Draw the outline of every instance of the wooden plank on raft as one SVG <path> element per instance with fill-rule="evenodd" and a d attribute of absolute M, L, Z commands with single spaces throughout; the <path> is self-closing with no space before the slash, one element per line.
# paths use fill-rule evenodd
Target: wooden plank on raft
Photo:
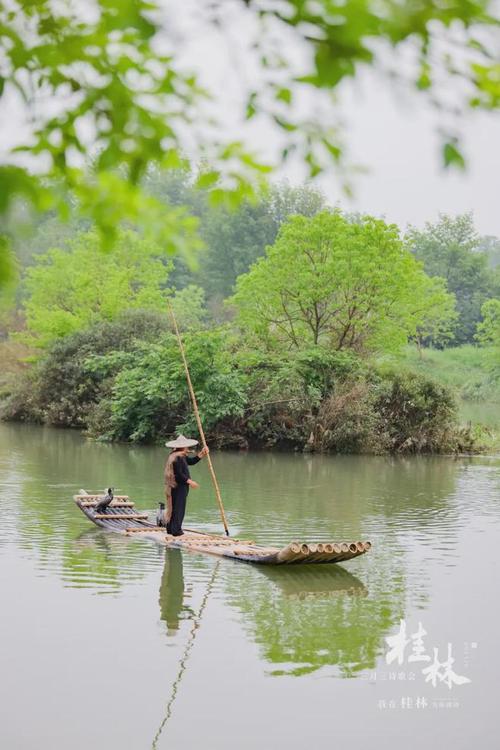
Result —
<path fill-rule="evenodd" d="M 166 533 L 166 529 L 163 527 L 157 527 L 153 526 L 149 527 L 141 526 L 143 527 L 129 527 L 124 530 L 128 533 L 131 532 L 161 532 Z"/>
<path fill-rule="evenodd" d="M 135 520 L 144 519 L 148 519 L 148 514 L 120 514 L 104 513 L 99 514 L 94 514 L 94 518 L 100 519 L 117 520 L 133 519 Z"/>
<path fill-rule="evenodd" d="M 109 508 L 135 508 L 135 503 L 111 503 L 105 507 Z M 79 503 L 84 508 L 95 508 L 100 503 L 96 502 L 94 503 Z"/>
<path fill-rule="evenodd" d="M 73 497 L 77 500 L 90 501 L 97 499 L 99 500 L 105 497 L 105 492 L 100 494 L 78 494 Z M 129 500 L 129 496 L 125 495 L 114 495 L 114 500 Z"/>

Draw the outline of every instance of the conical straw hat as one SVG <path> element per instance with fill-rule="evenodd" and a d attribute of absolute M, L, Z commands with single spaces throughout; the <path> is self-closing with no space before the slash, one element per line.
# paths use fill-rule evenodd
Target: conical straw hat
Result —
<path fill-rule="evenodd" d="M 192 447 L 198 444 L 198 440 L 190 439 L 181 434 L 174 440 L 166 442 L 164 446 L 171 448 L 187 448 Z"/>

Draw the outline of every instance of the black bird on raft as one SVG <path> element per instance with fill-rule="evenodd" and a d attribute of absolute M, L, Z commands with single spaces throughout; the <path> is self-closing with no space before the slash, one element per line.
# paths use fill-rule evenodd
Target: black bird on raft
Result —
<path fill-rule="evenodd" d="M 106 511 L 106 509 L 111 503 L 114 497 L 113 492 L 114 488 L 107 488 L 107 494 L 99 502 L 95 509 L 95 513 L 102 513 Z"/>

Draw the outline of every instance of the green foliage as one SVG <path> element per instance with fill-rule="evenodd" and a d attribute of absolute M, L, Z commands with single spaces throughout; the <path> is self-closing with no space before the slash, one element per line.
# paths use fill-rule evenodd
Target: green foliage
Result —
<path fill-rule="evenodd" d="M 209 295 L 225 298 L 233 293 L 237 277 L 247 272 L 251 265 L 265 253 L 266 246 L 274 242 L 281 226 L 292 215 L 312 216 L 325 207 L 325 200 L 322 194 L 308 186 L 290 187 L 285 183 L 270 188 L 259 195 L 257 200 L 252 202 L 243 202 L 236 210 L 230 211 L 222 207 L 216 209 L 209 207 L 200 220 L 200 234 L 207 248 L 202 260 L 201 282 Z"/>
<path fill-rule="evenodd" d="M 481 249 L 481 239 L 475 231 L 471 214 L 466 214 L 455 218 L 443 216 L 435 224 L 427 223 L 424 230 L 411 229 L 406 238 L 408 245 L 416 258 L 422 261 L 426 273 L 433 277 L 440 277 L 445 280 L 448 291 L 455 295 L 458 315 L 454 338 L 454 344 L 473 343 L 476 327 L 481 318 L 481 308 L 486 299 L 495 295 L 497 281 L 495 276 L 488 267 L 488 255 Z"/>
<path fill-rule="evenodd" d="M 90 420 L 91 432 L 107 439 L 133 441 L 156 441 L 176 431 L 196 432 L 196 423 L 192 414 L 183 368 L 175 338 L 167 335 L 158 343 L 139 347 L 129 354 L 113 352 L 106 356 L 88 359 L 88 366 L 91 371 L 109 376 L 118 369 L 111 386 L 108 400 L 102 403 Z M 233 367 L 225 345 L 226 331 L 192 333 L 185 337 L 186 355 L 190 365 L 190 371 L 205 429 L 216 437 L 216 429 L 228 419 L 242 416 L 245 402 L 245 382 Z"/>
<path fill-rule="evenodd" d="M 402 244 L 396 227 L 369 216 L 358 217 L 353 222 L 338 211 L 328 212 L 324 211 L 311 218 L 294 216 L 282 227 L 276 242 L 248 273 L 238 279 L 236 292 L 231 301 L 236 307 L 240 326 L 262 345 L 270 349 L 290 350 L 319 345 L 338 350 L 351 349 L 357 352 L 397 349 L 412 335 L 416 335 L 418 326 L 431 328 L 431 316 L 424 301 L 430 292 L 440 300 L 434 307 L 433 327 L 443 331 L 450 322 L 450 304 L 443 291 L 430 283 L 420 266 Z"/>
<path fill-rule="evenodd" d="M 125 220 L 137 223 L 171 249 L 182 250 L 184 228 L 175 212 L 170 220 L 158 202 L 147 197 L 136 184 L 152 159 L 168 167 L 181 165 L 175 126 L 186 121 L 187 109 L 200 92 L 190 74 L 179 72 L 172 58 L 157 51 L 152 42 L 159 22 L 152 17 L 153 4 L 142 0 L 124 3 L 113 0 L 97 3 L 94 14 L 86 14 L 72 3 L 55 7 L 47 0 L 37 0 L 28 4 L 15 2 L 0 12 L 0 33 L 2 57 L 0 98 L 16 89 L 30 110 L 39 111 L 34 130 L 25 144 L 17 148 L 40 160 L 41 176 L 32 175 L 24 168 L 7 164 L 0 166 L 0 214 L 6 214 L 20 197 L 39 211 L 54 205 L 62 218 L 68 213 L 57 182 L 73 194 L 81 211 L 95 222 L 104 245 L 113 242 L 120 224 Z M 61 100 L 66 104 L 56 111 L 38 106 L 41 99 Z M 98 153 L 91 166 L 86 160 L 90 145 Z"/>
<path fill-rule="evenodd" d="M 105 322 L 97 324 L 85 331 L 75 333 L 55 342 L 24 379 L 20 380 L 3 409 L 3 418 L 40 422 L 59 426 L 86 427 L 91 411 L 103 396 L 107 385 L 106 380 L 113 375 L 112 370 L 104 372 L 88 366 L 88 360 L 116 350 L 125 353 L 132 351 L 138 346 L 145 346 L 165 333 L 168 327 L 167 316 L 151 312 L 131 311 L 119 314 L 118 319 L 112 323 Z"/>
<path fill-rule="evenodd" d="M 357 356 L 349 352 L 328 352 L 319 347 L 297 352 L 287 358 L 262 359 L 239 351 L 241 343 L 226 326 L 210 331 L 190 331 L 184 334 L 186 351 L 206 433 L 211 444 L 222 447 L 262 447 L 341 452 L 435 452 L 471 448 L 474 440 L 465 441 L 454 422 L 455 406 L 449 390 L 422 376 L 370 370 Z M 13 392 L 3 409 L 3 418 L 86 428 L 96 439 L 138 442 L 159 442 L 178 431 L 197 432 L 175 337 L 168 332 L 169 320 L 152 312 L 134 311 L 113 322 L 105 322 L 54 343 Z"/>
<path fill-rule="evenodd" d="M 262 255 L 267 244 L 273 241 L 276 235 L 277 228 L 269 214 L 266 202 L 262 200 L 256 203 L 243 203 L 238 209 L 231 211 L 222 207 L 212 209 L 206 212 L 201 222 L 201 233 L 208 248 L 201 261 L 201 273 L 203 284 L 209 295 L 224 298 L 231 294 L 237 277 L 246 272 L 253 262 Z"/>
<path fill-rule="evenodd" d="M 15 277 L 15 260 L 7 239 L 5 236 L 0 235 L 0 280 L 5 284 L 13 281 Z"/>
<path fill-rule="evenodd" d="M 309 186 L 292 187 L 284 183 L 266 187 L 255 195 L 252 201 L 242 201 L 237 207 L 213 206 L 208 189 L 201 187 L 194 173 L 187 169 L 164 171 L 151 169 L 144 180 L 145 190 L 168 205 L 184 205 L 190 214 L 199 218 L 199 234 L 205 248 L 197 257 L 197 263 L 190 266 L 183 257 L 176 257 L 171 278 L 174 285 L 181 288 L 194 283 L 204 288 L 210 300 L 221 300 L 233 292 L 237 277 L 246 272 L 255 260 L 264 254 L 266 245 L 273 243 L 281 225 L 293 214 L 312 216 L 326 206 L 324 196 Z"/>
<path fill-rule="evenodd" d="M 476 338 L 481 344 L 486 346 L 492 344 L 496 346 L 500 346 L 500 299 L 490 299 L 484 303 L 481 311 L 483 320 L 478 324 Z"/>
<path fill-rule="evenodd" d="M 24 285 L 26 297 L 24 306 L 28 330 L 34 343 L 40 347 L 46 347 L 56 339 L 83 329 L 101 320 L 112 320 L 118 317 L 124 309 L 135 309 L 164 310 L 166 297 L 165 287 L 171 265 L 158 245 L 146 240 L 136 233 L 123 230 L 113 253 L 102 253 L 97 235 L 93 232 L 80 233 L 68 243 L 70 249 L 66 251 L 55 249 L 36 257 L 34 265 L 27 270 Z"/>
<path fill-rule="evenodd" d="M 416 331 L 415 339 L 420 352 L 422 346 L 445 346 L 454 336 L 454 331 L 458 315 L 456 308 L 456 301 L 453 294 L 448 293 L 445 280 L 438 277 L 423 277 L 421 281 L 420 290 L 415 289 L 415 301 L 418 308 L 414 310 L 418 312 L 419 320 Z"/>
<path fill-rule="evenodd" d="M 354 379 L 350 378 L 338 383 L 321 405 L 309 436 L 308 449 L 341 453 L 387 453 L 387 447 L 379 431 L 379 420 L 375 405 L 376 391 L 366 378 Z"/>
<path fill-rule="evenodd" d="M 483 320 L 478 324 L 477 329 L 476 339 L 484 346 L 490 347 L 489 352 L 490 354 L 488 362 L 490 374 L 497 384 L 500 377 L 500 299 L 489 299 L 482 307 L 482 311 Z"/>
<path fill-rule="evenodd" d="M 181 290 L 177 290 L 170 300 L 177 324 L 180 330 L 198 330 L 206 326 L 208 319 L 208 312 L 206 306 L 204 289 L 191 284 Z"/>
<path fill-rule="evenodd" d="M 499 400 L 500 393 L 498 383 L 492 368 L 492 363 L 495 357 L 495 350 L 491 347 L 481 347 L 470 345 L 443 349 L 426 348 L 419 356 L 414 349 L 409 347 L 404 350 L 395 358 L 399 367 L 416 372 L 424 376 L 430 375 L 437 381 L 457 394 L 462 399 L 472 401 L 494 402 Z"/>
<path fill-rule="evenodd" d="M 209 153 L 215 165 L 200 173 L 199 185 L 210 188 L 214 198 L 234 204 L 253 194 L 256 182 L 270 169 L 240 142 L 224 136 L 224 122 L 217 127 L 197 128 L 208 118 L 203 107 L 209 94 L 178 59 L 182 55 L 170 38 L 168 53 L 158 39 L 164 32 L 165 14 L 156 0 L 97 0 L 90 14 L 76 2 L 54 4 L 48 0 L 34 0 L 28 4 L 14 0 L 0 10 L 0 100 L 15 91 L 25 103 L 28 111 L 37 113 L 34 130 L 20 147 L 40 167 L 37 176 L 10 161 L 0 166 L 0 214 L 5 214 L 19 197 L 39 210 L 54 205 L 63 217 L 68 211 L 52 181 L 55 177 L 74 195 L 80 211 L 94 221 L 104 243 L 112 243 L 123 221 L 140 226 L 171 249 L 182 252 L 186 245 L 182 227 L 138 186 L 152 161 L 166 168 L 181 168 L 184 164 L 181 154 L 186 132 L 197 145 L 199 157 Z M 250 50 L 251 84 L 241 91 L 242 118 L 262 117 L 283 141 L 282 161 L 297 153 L 313 176 L 332 163 L 343 165 L 343 143 L 332 117 L 310 118 L 310 107 L 296 106 L 304 93 L 317 92 L 321 104 L 329 93 L 368 64 L 386 71 L 388 48 L 398 55 L 411 43 L 417 62 L 408 68 L 405 84 L 427 96 L 431 102 L 439 101 L 455 79 L 468 85 L 455 87 L 458 104 L 464 108 L 497 108 L 500 104 L 500 87 L 495 55 L 497 23 L 487 0 L 452 3 L 385 3 L 382 7 L 367 0 L 346 3 L 333 9 L 325 0 L 313 4 L 297 0 L 286 0 L 278 6 L 241 2 L 241 25 L 247 34 L 247 43 L 240 47 Z M 463 166 L 463 158 L 457 138 L 444 131 L 444 164 Z M 209 28 L 226 31 L 224 3 L 213 3 Z M 296 48 L 304 49 L 306 64 L 297 68 Z M 55 110 L 40 105 L 48 100 L 64 103 Z M 275 38 L 287 38 L 290 43 L 277 50 Z M 96 152 L 95 162 L 89 170 L 87 153 Z M 6 263 L 0 265 L 4 281 Z"/>
<path fill-rule="evenodd" d="M 320 347 L 313 347 L 300 351 L 271 356 L 244 350 L 239 353 L 238 360 L 248 376 L 249 403 L 246 411 L 243 437 L 246 442 L 252 445 L 297 449 L 306 447 L 315 420 L 315 416 L 323 401 L 337 385 L 347 379 L 360 377 L 365 368 L 360 359 L 352 352 L 328 351 Z"/>

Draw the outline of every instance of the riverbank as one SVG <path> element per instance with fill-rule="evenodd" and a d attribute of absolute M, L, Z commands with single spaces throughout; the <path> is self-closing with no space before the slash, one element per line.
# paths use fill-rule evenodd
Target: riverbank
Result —
<path fill-rule="evenodd" d="M 239 449 L 277 449 L 304 452 L 357 454 L 470 453 L 495 450 L 498 440 L 497 425 L 484 426 L 461 416 L 458 386 L 442 382 L 447 368 L 438 358 L 454 353 L 426 352 L 419 361 L 407 350 L 398 358 L 375 361 L 344 352 L 330 352 L 318 348 L 275 358 L 242 348 L 236 335 L 226 325 L 208 330 L 185 333 L 184 339 L 208 439 L 213 447 Z M 30 368 L 24 363 L 24 372 L 15 372 L 14 362 L 10 368 L 10 386 L 5 388 L 1 415 L 6 420 L 79 428 L 98 441 L 161 444 L 168 434 L 197 431 L 176 343 L 163 318 L 142 312 L 131 314 L 114 323 L 104 323 L 60 340 Z M 479 368 L 470 375 L 478 379 Z"/>
<path fill-rule="evenodd" d="M 500 424 L 500 382 L 493 372 L 492 367 L 494 361 L 495 351 L 492 347 L 483 347 L 468 345 L 443 349 L 423 349 L 420 354 L 414 345 L 406 347 L 397 359 L 406 367 L 415 372 L 430 375 L 439 382 L 454 389 L 456 393 L 464 402 L 482 404 L 498 404 L 499 426 Z"/>
<path fill-rule="evenodd" d="M 500 450 L 500 382 L 494 371 L 493 366 L 497 353 L 493 347 L 483 347 L 467 345 L 445 349 L 424 349 L 419 352 L 417 348 L 409 345 L 403 349 L 399 355 L 379 359 L 379 364 L 387 363 L 430 377 L 452 391 L 458 403 L 458 418 L 462 427 L 477 435 L 482 447 L 480 452 L 485 453 Z"/>

